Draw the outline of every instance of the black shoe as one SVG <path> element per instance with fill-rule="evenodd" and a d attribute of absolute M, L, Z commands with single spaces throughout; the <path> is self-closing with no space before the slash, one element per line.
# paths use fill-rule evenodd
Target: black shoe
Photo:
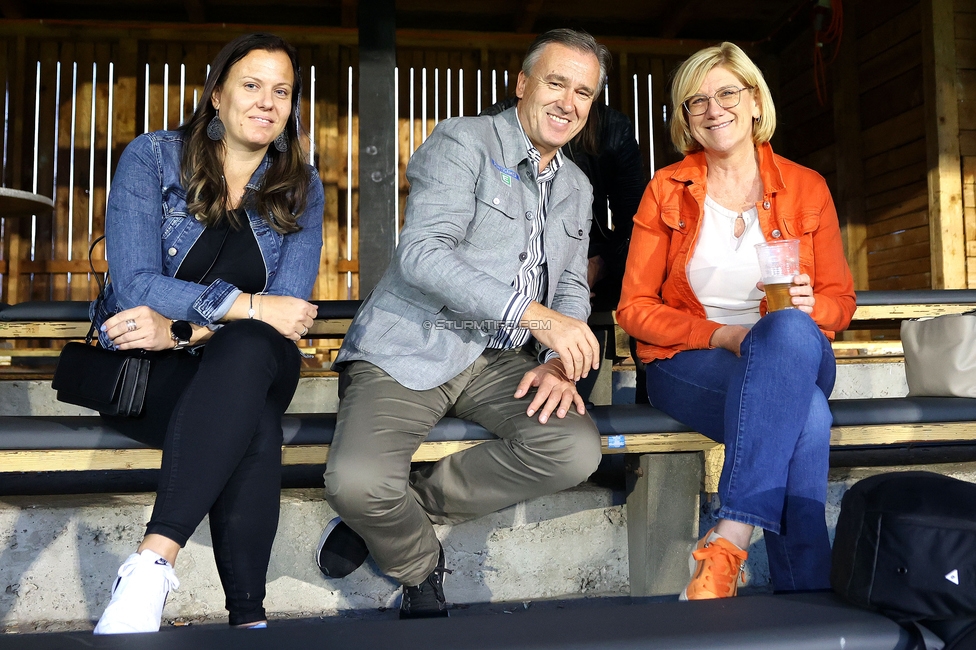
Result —
<path fill-rule="evenodd" d="M 449 615 L 443 589 L 443 575 L 452 573 L 452 571 L 445 568 L 445 555 L 441 547 L 437 565 L 428 577 L 418 586 L 403 586 L 399 618 L 406 619 L 448 617 Z"/>
<path fill-rule="evenodd" d="M 369 554 L 368 549 L 363 539 L 337 516 L 326 527 L 318 543 L 316 554 L 316 563 L 323 574 L 330 578 L 343 578 L 351 573 L 364 563 Z"/>

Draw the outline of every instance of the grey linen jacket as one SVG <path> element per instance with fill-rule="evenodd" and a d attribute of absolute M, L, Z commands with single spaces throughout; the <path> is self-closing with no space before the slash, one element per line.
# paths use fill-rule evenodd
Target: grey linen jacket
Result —
<path fill-rule="evenodd" d="M 539 187 L 513 107 L 495 116 L 455 118 L 440 122 L 411 158 L 407 170 L 410 189 L 400 241 L 389 268 L 359 310 L 348 331 L 334 366 L 338 370 L 352 360 L 365 360 L 383 369 L 403 386 L 417 391 L 434 388 L 456 376 L 484 351 L 514 293 L 512 285 L 528 245 L 532 217 L 538 208 Z M 543 238 L 549 281 L 545 305 L 566 315 L 586 321 L 590 311 L 586 270 L 592 194 L 589 181 L 574 163 L 566 159 L 553 180 Z"/>

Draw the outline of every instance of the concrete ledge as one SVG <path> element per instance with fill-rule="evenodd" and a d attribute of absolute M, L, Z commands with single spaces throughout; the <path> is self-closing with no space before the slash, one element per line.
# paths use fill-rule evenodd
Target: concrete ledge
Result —
<path fill-rule="evenodd" d="M 437 528 L 454 575 L 448 577 L 447 598 L 458 603 L 525 600 L 628 593 L 628 556 L 624 506 L 614 505 L 611 491 L 586 485 L 572 490 L 523 503 L 470 523 Z M 107 603 L 117 568 L 139 543 L 151 513 L 154 494 L 41 497 L 11 497 L 0 499 L 0 627 L 25 631 L 49 628 L 90 629 Z M 381 575 L 371 562 L 344 580 L 326 581 L 313 562 L 314 548 L 325 523 L 334 515 L 318 490 L 288 490 L 283 493 L 281 519 L 269 571 L 266 607 L 271 615 L 331 615 L 341 611 L 395 606 L 399 586 Z M 181 554 L 176 567 L 182 587 L 169 598 L 164 615 L 165 619 L 225 618 L 223 596 L 212 555 L 209 527 L 204 521 Z"/>

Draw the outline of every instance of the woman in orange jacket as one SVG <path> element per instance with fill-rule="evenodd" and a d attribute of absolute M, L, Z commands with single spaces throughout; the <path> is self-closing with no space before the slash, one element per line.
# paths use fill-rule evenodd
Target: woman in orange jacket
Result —
<path fill-rule="evenodd" d="M 637 214 L 617 316 L 620 326 L 637 340 L 638 355 L 645 363 L 650 403 L 698 431 L 726 445 L 725 464 L 720 478 L 718 524 L 699 541 L 691 557 L 692 580 L 680 596 L 685 600 L 734 596 L 754 527 L 763 528 L 773 588 L 779 592 L 829 588 L 830 550 L 825 520 L 825 508 L 831 416 L 827 402 L 835 377 L 835 363 L 829 339 L 848 325 L 855 308 L 853 280 L 844 255 L 835 208 L 822 176 L 774 154 L 768 143 L 775 129 L 775 111 L 768 88 L 757 66 L 735 44 L 725 43 L 696 52 L 678 69 L 673 83 L 672 140 L 686 158 L 658 171 L 647 188 Z M 754 244 L 785 239 L 799 239 L 800 271 L 789 290 L 793 308 L 767 313 Z"/>

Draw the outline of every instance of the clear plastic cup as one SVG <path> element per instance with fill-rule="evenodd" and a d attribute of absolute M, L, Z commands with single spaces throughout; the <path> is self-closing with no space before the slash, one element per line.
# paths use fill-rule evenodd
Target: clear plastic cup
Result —
<path fill-rule="evenodd" d="M 799 262 L 799 240 L 778 240 L 756 244 L 761 277 L 767 300 L 767 311 L 771 312 L 783 309 L 795 309 L 788 290 L 793 283 L 793 278 L 800 273 Z"/>

